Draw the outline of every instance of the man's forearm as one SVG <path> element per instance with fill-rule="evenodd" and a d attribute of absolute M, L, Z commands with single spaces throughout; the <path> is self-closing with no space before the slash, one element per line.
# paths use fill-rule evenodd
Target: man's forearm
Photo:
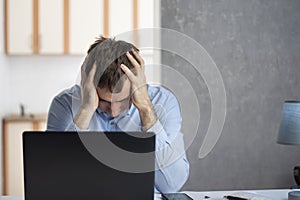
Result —
<path fill-rule="evenodd" d="M 157 119 L 156 114 L 154 110 L 153 106 L 150 100 L 149 101 L 139 108 L 139 112 L 142 124 L 142 129 L 143 131 L 147 131 L 150 128 L 156 123 Z"/>
<path fill-rule="evenodd" d="M 95 112 L 88 110 L 90 109 L 80 108 L 74 119 L 74 124 L 75 122 L 76 126 L 82 130 L 85 130 L 89 128 L 89 125 L 92 117 L 94 113 Z"/>
<path fill-rule="evenodd" d="M 189 163 L 186 158 L 183 139 L 183 134 L 179 130 L 175 128 L 176 124 L 172 123 L 163 127 L 161 123 L 159 118 L 157 121 L 148 131 L 154 132 L 156 136 L 156 164 L 158 169 L 155 174 L 156 184 L 157 189 L 162 192 L 177 192 L 187 180 L 189 175 Z M 169 134 L 173 134 L 173 137 L 170 138 L 165 130 L 167 127 L 169 131 L 173 131 Z M 158 112 L 158 109 L 154 109 Z"/>
<path fill-rule="evenodd" d="M 185 156 L 186 155 L 184 155 L 173 163 L 167 167 L 162 169 L 160 167 L 155 173 L 155 184 L 157 188 L 160 192 L 167 193 L 178 192 L 185 183 L 187 180 L 189 176 L 189 164 Z"/>

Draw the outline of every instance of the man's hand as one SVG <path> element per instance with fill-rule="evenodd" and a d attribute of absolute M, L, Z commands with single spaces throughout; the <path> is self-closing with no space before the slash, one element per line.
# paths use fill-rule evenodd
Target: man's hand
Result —
<path fill-rule="evenodd" d="M 99 100 L 98 97 L 95 85 L 94 84 L 94 79 L 96 71 L 96 64 L 94 64 L 87 77 L 85 70 L 86 66 L 86 62 L 84 62 L 81 68 L 81 94 L 82 98 L 81 107 L 83 107 L 83 108 L 93 112 L 97 109 Z"/>
<path fill-rule="evenodd" d="M 134 67 L 135 74 L 126 66 L 123 64 L 121 64 L 121 68 L 125 73 L 128 77 L 131 82 L 132 94 L 132 101 L 139 111 L 140 116 L 144 132 L 146 130 L 147 130 L 153 126 L 157 119 L 154 111 L 153 106 L 148 94 L 146 82 L 146 78 L 144 70 L 144 62 L 140 55 L 136 51 L 132 50 L 133 54 L 134 54 L 135 58 L 128 52 L 126 54 L 131 63 Z"/>
<path fill-rule="evenodd" d="M 94 64 L 87 77 L 85 70 L 86 66 L 86 59 L 81 68 L 81 105 L 79 110 L 74 119 L 74 122 L 81 130 L 88 129 L 90 121 L 94 113 L 98 106 L 99 99 L 97 93 L 96 88 L 94 84 L 94 79 L 96 71 L 96 64 Z"/>

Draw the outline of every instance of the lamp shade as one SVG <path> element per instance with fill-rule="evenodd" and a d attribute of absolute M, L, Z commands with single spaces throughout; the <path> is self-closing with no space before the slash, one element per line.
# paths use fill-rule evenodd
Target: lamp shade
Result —
<path fill-rule="evenodd" d="M 300 101 L 285 101 L 284 103 L 281 120 L 278 136 L 277 143 L 281 144 L 292 145 L 300 145 Z"/>

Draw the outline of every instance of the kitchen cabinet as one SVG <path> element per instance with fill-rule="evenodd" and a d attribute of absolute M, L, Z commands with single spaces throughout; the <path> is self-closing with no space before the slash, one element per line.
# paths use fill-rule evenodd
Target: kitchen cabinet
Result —
<path fill-rule="evenodd" d="M 101 35 L 108 36 L 115 36 L 121 33 L 144 27 L 154 27 L 155 10 L 156 0 L 57 0 L 5 0 L 5 52 L 9 55 L 85 55 L 88 49 L 90 44 L 94 42 L 95 38 Z"/>
<path fill-rule="evenodd" d="M 6 17 L 5 21 L 6 51 L 7 53 L 16 54 L 31 54 L 33 50 L 33 22 L 32 18 L 33 8 L 32 0 L 5 0 L 5 13 Z"/>
<path fill-rule="evenodd" d="M 90 45 L 94 42 L 96 37 L 103 33 L 104 27 L 104 15 L 103 11 L 104 7 L 104 0 L 70 0 L 69 6 L 70 10 L 69 17 L 70 15 L 69 26 L 69 54 L 75 55 L 86 54 L 87 51 Z"/>
<path fill-rule="evenodd" d="M 3 171 L 4 169 L 3 195 L 14 196 L 24 196 L 24 186 L 23 163 L 23 156 L 22 133 L 25 131 L 37 131 L 46 129 L 46 114 L 39 114 L 32 116 L 27 116 L 11 115 L 6 117 L 2 119 L 3 127 Z"/>

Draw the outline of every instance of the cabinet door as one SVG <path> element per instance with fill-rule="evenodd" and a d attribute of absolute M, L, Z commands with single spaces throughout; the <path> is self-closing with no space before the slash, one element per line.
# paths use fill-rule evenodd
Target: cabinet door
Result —
<path fill-rule="evenodd" d="M 96 37 L 98 37 L 102 34 L 103 30 L 103 0 L 70 0 L 70 54 L 77 54 L 84 55 L 87 51 L 90 45 L 94 42 Z"/>
<path fill-rule="evenodd" d="M 25 122 L 18 121 L 13 122 L 6 122 L 2 125 L 4 125 L 4 142 L 3 140 L 4 148 L 4 189 L 3 194 L 10 196 L 24 196 L 24 189 L 23 156 L 22 133 L 25 131 L 36 130 L 45 130 L 46 127 L 45 122 L 39 122 L 23 121 Z"/>
<path fill-rule="evenodd" d="M 121 0 L 123 1 L 117 0 L 109 0 L 109 32 L 112 37 L 116 36 L 125 32 L 130 31 L 133 29 L 133 0 Z"/>
<path fill-rule="evenodd" d="M 64 35 L 63 28 L 64 24 L 63 15 L 64 11 L 63 4 L 63 0 L 39 0 L 39 32 L 38 36 L 39 44 L 39 54 L 63 54 Z"/>
<path fill-rule="evenodd" d="M 4 140 L 5 148 L 5 171 L 6 169 L 5 176 L 6 188 L 5 195 L 20 196 L 24 195 L 23 165 L 22 144 L 22 132 L 25 130 L 32 130 L 32 123 L 26 122 L 22 122 L 18 123 L 8 123 L 6 126 L 5 141 Z"/>
<path fill-rule="evenodd" d="M 155 20 L 154 11 L 155 13 L 154 6 L 155 0 L 138 0 L 138 27 L 141 28 L 151 28 L 155 27 L 154 20 Z"/>
<path fill-rule="evenodd" d="M 6 26 L 7 24 L 6 31 L 6 38 L 7 46 L 6 52 L 10 54 L 21 54 L 19 55 L 28 54 L 32 54 L 33 34 L 33 7 L 32 0 L 6 0 Z"/>

